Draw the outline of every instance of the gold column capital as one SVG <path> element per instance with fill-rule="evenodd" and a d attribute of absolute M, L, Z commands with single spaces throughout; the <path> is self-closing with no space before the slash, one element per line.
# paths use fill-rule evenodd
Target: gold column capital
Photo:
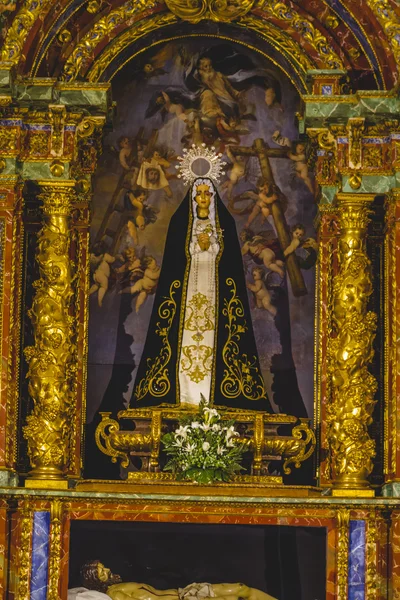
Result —
<path fill-rule="evenodd" d="M 40 190 L 38 195 L 43 204 L 43 211 L 46 216 L 56 215 L 65 216 L 69 216 L 71 209 L 72 202 L 75 200 L 76 194 L 75 195 L 76 182 L 71 180 L 60 181 L 48 180 L 39 180 L 38 183 Z"/>

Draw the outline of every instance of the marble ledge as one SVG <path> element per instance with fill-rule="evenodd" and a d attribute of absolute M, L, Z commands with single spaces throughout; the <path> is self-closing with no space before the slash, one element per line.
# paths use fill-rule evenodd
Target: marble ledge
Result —
<path fill-rule="evenodd" d="M 400 497 L 391 496 L 370 498 L 354 497 L 332 497 L 324 494 L 309 496 L 285 496 L 278 493 L 266 496 L 251 494 L 251 490 L 247 490 L 247 494 L 240 493 L 228 495 L 220 495 L 209 493 L 170 493 L 166 488 L 165 491 L 145 490 L 135 491 L 131 485 L 129 490 L 102 491 L 71 489 L 65 490 L 47 489 L 28 489 L 22 488 L 0 487 L 0 498 L 21 500 L 29 498 L 38 500 L 45 499 L 49 500 L 61 498 L 68 502 L 78 502 L 82 500 L 96 502 L 111 501 L 120 502 L 153 501 L 163 502 L 167 501 L 176 502 L 207 502 L 226 503 L 237 502 L 243 504 L 274 505 L 288 506 L 298 505 L 304 507 L 347 507 L 352 506 L 355 510 L 359 507 L 383 507 L 400 508 Z M 115 482 L 115 488 L 123 488 L 125 483 Z"/>

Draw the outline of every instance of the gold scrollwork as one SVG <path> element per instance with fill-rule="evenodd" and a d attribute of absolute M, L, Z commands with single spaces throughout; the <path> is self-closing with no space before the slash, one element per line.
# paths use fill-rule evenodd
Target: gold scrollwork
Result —
<path fill-rule="evenodd" d="M 18 574 L 18 580 L 16 598 L 23 600 L 29 600 L 30 596 L 30 588 L 31 554 L 33 519 L 33 511 L 31 503 L 28 501 L 23 501 L 20 506 L 19 519 L 19 530 L 18 551 L 16 559 L 17 563 L 15 566 Z"/>
<path fill-rule="evenodd" d="M 33 469 L 31 476 L 39 479 L 56 478 L 62 477 L 68 463 L 70 426 L 74 418 L 75 386 L 75 376 L 76 364 L 73 319 L 69 314 L 70 303 L 73 292 L 72 283 L 71 263 L 68 255 L 70 244 L 69 216 L 75 188 L 75 182 L 51 182 L 39 182 L 45 222 L 39 235 L 36 259 L 39 266 L 40 279 L 34 282 L 36 293 L 29 313 L 34 331 L 35 345 L 25 349 L 25 355 L 29 365 L 29 392 L 34 402 L 33 412 L 27 417 L 27 423 L 24 428 L 24 435 L 28 443 L 28 452 Z"/>
<path fill-rule="evenodd" d="M 293 428 L 292 435 L 295 441 L 301 441 L 298 448 L 293 454 L 286 459 L 283 465 L 284 474 L 290 474 L 291 470 L 288 465 L 293 463 L 296 468 L 301 467 L 301 463 L 308 459 L 313 453 L 315 448 L 316 442 L 315 434 L 306 421 L 300 422 L 300 424 Z"/>
<path fill-rule="evenodd" d="M 290 24 L 296 32 L 299 32 L 303 41 L 315 49 L 322 64 L 322 68 L 337 69 L 344 69 L 343 63 L 337 54 L 333 50 L 331 45 L 323 34 L 313 25 L 311 21 L 299 15 L 294 8 L 288 7 L 288 5 L 278 0 L 264 0 L 261 4 L 260 9 L 274 17 L 282 21 Z"/>
<path fill-rule="evenodd" d="M 19 133 L 18 128 L 14 127 L 10 128 L 6 128 L 2 127 L 0 131 L 0 153 L 4 156 L 12 156 L 16 154 L 17 150 L 16 141 L 18 138 Z"/>
<path fill-rule="evenodd" d="M 349 528 L 350 510 L 342 508 L 337 511 L 336 517 L 338 529 L 337 534 L 337 592 L 336 596 L 337 600 L 347 600 L 348 573 L 349 551 Z"/>
<path fill-rule="evenodd" d="M 147 358 L 147 371 L 145 376 L 138 384 L 136 390 L 136 398 L 139 402 L 149 391 L 154 397 L 162 397 L 166 395 L 170 389 L 170 385 L 169 374 L 167 366 L 171 357 L 171 347 L 169 341 L 169 334 L 176 312 L 177 305 L 174 299 L 175 291 L 181 287 L 181 282 L 176 280 L 170 285 L 169 297 L 160 304 L 158 311 L 158 316 L 165 322 L 163 327 L 160 320 L 156 326 L 156 332 L 162 339 L 162 347 L 157 357 L 153 359 Z"/>
<path fill-rule="evenodd" d="M 244 310 L 242 302 L 236 294 L 236 284 L 232 278 L 227 278 L 226 282 L 227 286 L 231 286 L 230 292 L 232 297 L 229 300 L 225 299 L 222 315 L 228 319 L 226 326 L 229 334 L 222 350 L 222 355 L 225 366 L 223 379 L 221 383 L 220 390 L 223 396 L 227 398 L 236 398 L 241 394 L 249 400 L 258 400 L 265 397 L 266 394 L 262 377 L 257 365 L 257 359 L 255 355 L 251 361 L 245 354 L 240 355 L 239 343 L 242 334 L 246 332 L 247 326 L 244 316 Z"/>
<path fill-rule="evenodd" d="M 374 145 L 372 146 L 364 146 L 362 154 L 363 154 L 363 168 L 372 169 L 382 168 L 384 166 L 382 163 L 382 145 Z"/>
<path fill-rule="evenodd" d="M 111 35 L 113 31 L 117 26 L 126 22 L 138 14 L 153 7 L 157 2 L 153 0 L 131 0 L 120 7 L 111 11 L 105 16 L 96 21 L 92 28 L 81 39 L 65 63 L 62 75 L 64 79 L 68 81 L 76 79 L 85 63 L 90 59 L 99 43 L 105 38 Z"/>
<path fill-rule="evenodd" d="M 97 447 L 105 454 L 111 457 L 111 460 L 114 464 L 118 458 L 122 458 L 121 465 L 126 468 L 129 464 L 129 458 L 126 450 L 131 446 L 126 447 L 126 436 L 129 436 L 129 444 L 131 441 L 131 432 L 127 432 L 124 438 L 120 439 L 117 447 L 112 443 L 116 433 L 119 433 L 119 423 L 110 417 L 111 413 L 109 412 L 101 412 L 100 414 L 102 419 L 95 431 L 95 439 Z"/>
<path fill-rule="evenodd" d="M 250 11 L 254 4 L 254 0 L 242 0 L 240 3 L 235 0 L 201 0 L 194 2 L 187 2 L 187 0 L 166 0 L 166 4 L 170 11 L 178 17 L 192 23 L 197 23 L 204 19 L 210 19 L 215 21 L 230 22 L 244 15 Z"/>
<path fill-rule="evenodd" d="M 184 324 L 184 329 L 195 333 L 192 338 L 195 343 L 187 346 L 182 346 L 182 371 L 187 373 L 191 381 L 198 383 L 203 380 L 211 372 L 213 359 L 213 348 L 204 344 L 199 344 L 204 338 L 203 334 L 207 331 L 213 331 L 215 326 L 215 310 L 209 299 L 203 293 L 196 293 L 187 304 L 186 313 L 187 317 Z"/>
<path fill-rule="evenodd" d="M 339 272 L 335 279 L 333 287 L 333 317 L 334 332 L 329 344 L 329 370 L 332 387 L 332 399 L 327 409 L 328 438 L 331 454 L 334 485 L 339 488 L 368 488 L 367 476 L 372 472 L 372 459 L 375 454 L 375 442 L 369 437 L 368 428 L 372 421 L 372 413 L 375 403 L 374 397 L 378 383 L 368 370 L 368 366 L 373 356 L 373 341 L 375 336 L 377 318 L 375 313 L 367 310 L 367 303 L 372 291 L 371 265 L 366 252 L 365 241 L 369 207 L 372 197 L 363 197 L 359 194 L 340 194 L 338 198 L 338 210 L 340 229 L 340 235 L 338 249 Z"/>
<path fill-rule="evenodd" d="M 388 0 L 367 0 L 368 5 L 374 13 L 382 26 L 392 46 L 397 64 L 400 65 L 400 19 L 396 11 L 396 4 L 392 5 Z"/>
<path fill-rule="evenodd" d="M 39 17 L 45 14 L 47 10 L 52 4 L 52 0 L 26 0 L 21 7 L 14 19 L 11 26 L 8 31 L 1 53 L 1 60 L 10 62 L 17 65 L 22 55 L 23 46 L 27 38 L 27 35 Z"/>
<path fill-rule="evenodd" d="M 252 14 L 247 14 L 238 21 L 239 25 L 250 29 L 256 32 L 269 42 L 286 56 L 291 63 L 296 63 L 302 72 L 300 73 L 303 79 L 305 79 L 305 75 L 308 70 L 317 68 L 307 54 L 293 38 L 271 23 L 263 19 Z"/>
<path fill-rule="evenodd" d="M 48 587 L 47 600 L 60 600 L 59 590 L 60 576 L 60 564 L 61 554 L 62 534 L 61 530 L 63 513 L 63 503 L 59 500 L 53 500 L 51 505 L 50 524 L 50 541 L 49 564 Z"/>
<path fill-rule="evenodd" d="M 49 137 L 47 132 L 41 132 L 33 133 L 31 132 L 29 136 L 29 146 L 30 154 L 35 155 L 47 156 L 49 149 Z"/>
<path fill-rule="evenodd" d="M 129 45 L 133 42 L 157 29 L 168 26 L 177 22 L 177 18 L 171 13 L 159 13 L 148 19 L 136 23 L 129 29 L 115 38 L 105 49 L 100 55 L 88 72 L 87 77 L 91 82 L 98 82 L 102 74 L 114 58 L 115 58 Z"/>

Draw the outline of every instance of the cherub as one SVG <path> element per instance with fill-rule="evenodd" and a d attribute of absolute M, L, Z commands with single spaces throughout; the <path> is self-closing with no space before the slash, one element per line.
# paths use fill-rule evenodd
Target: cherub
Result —
<path fill-rule="evenodd" d="M 233 116 L 229 118 L 223 117 L 217 117 L 216 122 L 216 128 L 219 134 L 222 148 L 221 151 L 223 151 L 229 147 L 228 144 L 240 144 L 240 135 L 245 135 L 249 133 L 249 129 L 241 126 L 240 119 Z"/>
<path fill-rule="evenodd" d="M 255 235 L 251 229 L 243 229 L 240 235 L 240 239 L 244 243 L 241 250 L 242 256 L 249 255 L 256 264 L 260 265 L 262 264 L 270 270 L 279 274 L 283 278 L 285 273 L 283 268 L 285 263 L 282 260 L 276 259 L 276 255 L 280 250 L 278 241 L 272 237 L 272 232 L 265 231 Z"/>
<path fill-rule="evenodd" d="M 101 241 L 94 245 L 91 255 L 90 253 L 90 265 L 94 271 L 93 276 L 94 283 L 92 285 L 89 291 L 89 296 L 97 291 L 98 291 L 98 304 L 100 308 L 102 306 L 103 300 L 109 286 L 109 278 L 111 273 L 110 266 L 117 259 L 105 251 L 105 244 Z"/>
<path fill-rule="evenodd" d="M 144 274 L 144 271 L 142 267 L 142 257 L 138 256 L 133 246 L 128 246 L 130 247 L 126 248 L 122 255 L 124 261 L 122 265 L 114 270 L 120 278 L 120 282 L 121 286 L 133 285 L 137 280 L 142 278 Z"/>
<path fill-rule="evenodd" d="M 286 257 L 295 252 L 299 247 L 302 243 L 302 239 L 305 233 L 305 228 L 303 224 L 299 223 L 291 227 L 291 241 L 288 247 L 284 251 L 284 256 Z"/>
<path fill-rule="evenodd" d="M 145 203 L 146 199 L 146 192 L 141 188 L 137 188 L 134 190 L 128 190 L 125 195 L 124 201 L 125 209 L 131 214 L 131 218 L 129 219 L 127 224 L 128 232 L 135 245 L 138 245 L 139 241 L 138 236 L 138 229 L 141 231 L 145 229 L 146 225 L 150 223 L 154 223 L 157 219 L 156 210 Z"/>
<path fill-rule="evenodd" d="M 119 160 L 121 165 L 125 170 L 129 171 L 132 167 L 130 164 L 131 155 L 132 157 L 133 147 L 130 138 L 127 136 L 122 136 L 118 139 L 119 155 Z"/>
<path fill-rule="evenodd" d="M 228 193 L 228 199 L 231 200 L 232 198 L 233 189 L 245 175 L 246 171 L 246 161 L 243 157 L 239 155 L 235 156 L 232 152 L 229 146 L 226 146 L 226 152 L 227 156 L 231 162 L 232 166 L 229 173 L 229 178 L 224 182 L 222 186 L 222 190 L 226 190 Z"/>
<path fill-rule="evenodd" d="M 275 317 L 277 313 L 276 307 L 272 304 L 271 299 L 271 295 L 269 291 L 268 291 L 264 282 L 264 278 L 265 272 L 261 267 L 255 267 L 252 271 L 253 278 L 254 280 L 254 284 L 248 283 L 246 284 L 248 289 L 252 291 L 254 294 L 257 308 L 265 309 L 269 312 Z"/>
<path fill-rule="evenodd" d="M 188 119 L 185 109 L 183 105 L 177 102 L 174 102 L 168 94 L 164 91 L 162 91 L 161 94 L 164 106 L 167 112 L 175 116 L 185 122 Z"/>
<path fill-rule="evenodd" d="M 306 147 L 304 143 L 300 142 L 294 144 L 294 152 L 290 151 L 288 152 L 288 156 L 295 164 L 295 172 L 298 177 L 303 180 L 310 192 L 314 195 L 314 187 L 312 182 L 309 176 L 307 163 L 305 151 Z"/>
<path fill-rule="evenodd" d="M 306 185 L 312 194 L 315 193 L 313 184 L 309 175 L 306 154 L 306 145 L 300 141 L 291 143 L 287 137 L 281 135 L 280 131 L 275 131 L 272 137 L 274 142 L 283 147 L 289 148 L 287 156 L 293 161 L 294 167 L 295 175 L 304 181 Z"/>
<path fill-rule="evenodd" d="M 271 205 L 276 201 L 280 199 L 280 190 L 276 185 L 261 178 L 258 182 L 258 193 L 251 192 L 247 192 L 248 197 L 251 197 L 257 201 L 248 217 L 245 228 L 248 228 L 252 222 L 256 219 L 261 211 L 263 223 L 271 214 Z"/>
<path fill-rule="evenodd" d="M 152 256 L 148 256 L 143 259 L 143 265 L 145 269 L 143 277 L 134 283 L 134 285 L 123 288 L 119 293 L 121 294 L 128 293 L 134 295 L 138 294 L 136 301 L 135 310 L 137 314 L 141 307 L 149 295 L 151 295 L 155 293 L 160 275 L 161 270 L 156 261 Z"/>

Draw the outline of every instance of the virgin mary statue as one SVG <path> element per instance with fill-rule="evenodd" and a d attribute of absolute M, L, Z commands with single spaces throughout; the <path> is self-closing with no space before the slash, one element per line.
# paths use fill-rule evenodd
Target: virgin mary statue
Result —
<path fill-rule="evenodd" d="M 196 180 L 170 221 L 161 272 L 144 349 L 138 369 L 131 405 L 135 408 L 172 405 L 185 407 L 198 405 L 202 395 L 213 405 L 228 408 L 271 412 L 260 368 L 251 320 L 241 254 L 234 220 L 220 199 L 211 180 L 202 178 Z"/>

